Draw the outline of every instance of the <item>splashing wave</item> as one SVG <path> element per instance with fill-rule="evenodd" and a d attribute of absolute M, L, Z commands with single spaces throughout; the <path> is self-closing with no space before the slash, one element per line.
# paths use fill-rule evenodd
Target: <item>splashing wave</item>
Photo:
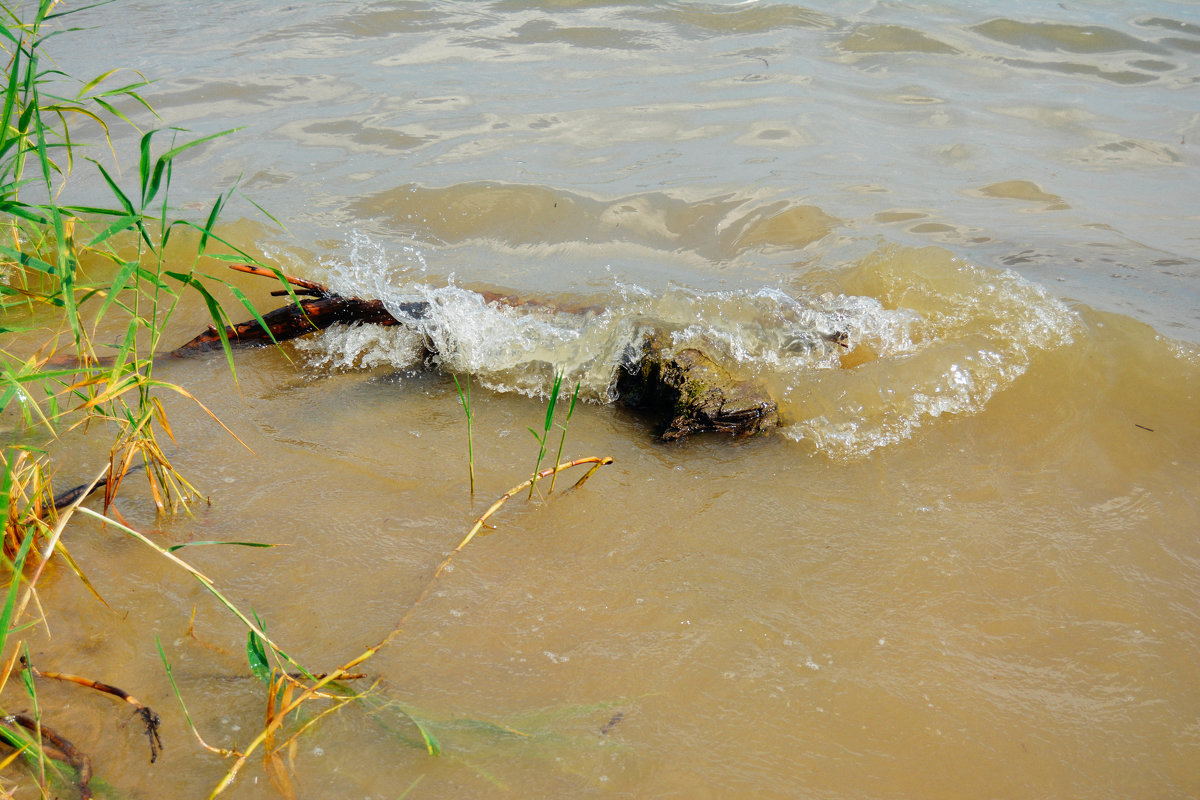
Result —
<path fill-rule="evenodd" d="M 1043 289 L 1010 271 L 987 270 L 958 260 L 940 248 L 885 248 L 837 274 L 844 291 L 797 298 L 777 288 L 703 293 L 677 287 L 655 294 L 636 286 L 616 285 L 604 303 L 582 310 L 489 302 L 484 295 L 453 283 L 431 286 L 419 258 L 397 266 L 365 237 L 355 237 L 349 264 L 335 265 L 330 284 L 340 292 L 380 298 L 399 317 L 402 303 L 425 300 L 430 311 L 407 326 L 386 331 L 340 326 L 301 346 L 314 366 L 337 369 L 381 366 L 412 367 L 428 356 L 445 372 L 470 374 L 490 390 L 544 396 L 556 368 L 566 370 L 567 384 L 582 383 L 581 395 L 599 402 L 613 401 L 616 374 L 646 330 L 667 331 L 675 347 L 699 347 L 744 376 L 761 382 L 778 400 L 786 423 L 782 434 L 839 458 L 854 458 L 912 437 L 919 428 L 944 415 L 980 413 L 991 397 L 1020 378 L 1038 351 L 1055 349 L 1070 342 L 1079 322 L 1074 312 Z"/>

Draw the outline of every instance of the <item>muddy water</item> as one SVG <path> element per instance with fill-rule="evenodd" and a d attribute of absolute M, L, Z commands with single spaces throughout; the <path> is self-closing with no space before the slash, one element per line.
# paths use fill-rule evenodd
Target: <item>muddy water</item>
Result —
<path fill-rule="evenodd" d="M 334 667 L 389 632 L 478 514 L 531 470 L 551 372 L 563 368 L 585 399 L 570 422 L 566 454 L 614 457 L 579 491 L 510 502 L 442 577 L 399 639 L 365 667 L 378 686 L 372 702 L 324 719 L 285 754 L 299 797 L 1040 797 L 1189 797 L 1200 793 L 1200 542 L 1200 379 L 1194 102 L 1200 20 L 1188 4 L 942 7 L 841 2 L 819 10 L 790 4 L 360 3 L 286 6 L 125 2 L 90 13 L 140 70 L 164 78 L 153 94 L 164 122 L 206 132 L 243 124 L 249 130 L 199 151 L 175 197 L 197 213 L 230 178 L 289 225 L 286 232 L 238 220 L 226 234 L 289 271 L 389 303 L 431 301 L 416 331 L 337 330 L 279 351 L 240 352 L 236 388 L 221 357 L 163 362 L 160 376 L 189 386 L 254 453 L 249 453 L 183 400 L 170 401 L 177 465 L 212 498 L 191 517 L 159 518 L 135 484 L 119 505 L 128 520 L 169 543 L 259 540 L 288 546 L 267 550 L 196 547 L 181 551 L 312 670 Z M 112 702 L 46 686 L 41 702 L 116 787 L 148 796 L 201 796 L 227 765 L 191 742 L 154 648 L 159 636 L 197 727 L 214 746 L 245 745 L 261 726 L 265 692 L 246 673 L 241 629 L 198 585 L 134 543 L 80 521 L 67 538 L 112 612 L 65 573 L 43 595 L 52 633 L 34 648 L 39 664 L 118 683 L 164 713 L 167 750 L 151 768 L 135 725 L 116 727 Z M 777 397 L 785 425 L 776 436 L 738 443 L 710 437 L 664 446 L 645 420 L 611 402 L 612 379 L 629 344 L 647 329 L 667 330 L 676 347 L 700 346 Z M 477 495 L 467 493 L 465 424 L 449 373 L 472 375 Z M 92 470 L 100 444 L 66 440 L 60 448 L 65 483 Z M 279 796 L 256 761 L 230 795 Z M 499 289 L 545 304 L 537 310 L 486 305 L 477 289 Z M 400 709 L 424 721 L 443 749 L 432 759 Z M 203 326 L 203 308 L 184 309 L 179 342 Z M 424 339 L 442 353 L 431 371 L 413 354 Z"/>

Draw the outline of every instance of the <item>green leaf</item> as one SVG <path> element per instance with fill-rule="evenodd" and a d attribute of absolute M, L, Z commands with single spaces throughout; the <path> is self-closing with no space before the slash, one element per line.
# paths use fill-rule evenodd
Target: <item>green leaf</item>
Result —
<path fill-rule="evenodd" d="M 130 199 L 118 185 L 102 164 L 94 159 L 88 159 L 94 163 L 110 188 L 114 195 L 124 208 L 127 214 L 134 217 L 139 217 L 138 212 Z"/>
<path fill-rule="evenodd" d="M 76 96 L 81 98 L 98 85 L 115 73 L 119 71 L 119 68 L 115 68 L 94 78 L 82 87 Z"/>
<path fill-rule="evenodd" d="M 22 52 L 19 47 L 14 50 L 12 62 L 8 65 L 9 76 L 2 116 L 0 116 L 0 124 L 6 136 L 9 128 L 8 121 L 19 96 L 19 84 L 18 77 L 20 72 Z M 16 43 L 5 25 L 2 29 L 5 35 Z"/>
<path fill-rule="evenodd" d="M 50 9 L 55 7 L 58 3 L 43 1 L 43 8 L 39 13 L 43 20 L 47 21 L 101 6 L 110 4 L 114 0 L 104 0 L 86 5 L 70 8 L 54 13 L 49 13 Z"/>
<path fill-rule="evenodd" d="M 428 753 L 433 756 L 439 756 L 442 751 L 438 740 L 426 723 L 416 717 L 410 712 L 397 706 L 397 710 L 413 723 L 422 737 L 425 747 Z"/>
<path fill-rule="evenodd" d="M 137 261 L 126 261 L 121 263 L 121 267 L 114 276 L 107 290 L 107 296 L 96 318 L 97 322 L 102 319 L 105 313 L 112 304 L 118 301 L 120 294 L 124 289 L 131 275 L 138 266 Z"/>
<path fill-rule="evenodd" d="M 104 207 L 69 205 L 59 206 L 59 211 L 70 216 L 80 217 L 89 216 L 120 217 L 124 217 L 129 216 L 129 212 L 125 209 L 117 209 Z"/>
<path fill-rule="evenodd" d="M 151 161 L 151 140 L 157 130 L 149 130 L 140 140 L 139 178 L 142 192 L 142 207 L 143 211 L 153 195 L 153 191 L 148 193 Z"/>
<path fill-rule="evenodd" d="M 40 271 L 50 274 L 54 274 L 57 268 L 37 257 L 20 251 L 8 246 L 0 245 L 0 254 L 7 256 L 22 266 L 28 267 L 32 267 Z"/>
<path fill-rule="evenodd" d="M 119 109 L 100 97 L 97 96 L 92 98 L 92 101 L 114 116 L 120 119 L 127 124 L 136 128 L 136 125 Z"/>
<path fill-rule="evenodd" d="M 144 99 L 140 94 L 134 91 L 125 91 L 123 94 L 135 100 L 143 106 L 156 117 L 160 117 L 156 110 L 152 106 L 149 102 Z"/>
<path fill-rule="evenodd" d="M 287 229 L 286 225 L 269 212 L 262 206 L 256 202 L 251 198 L 243 193 L 239 192 L 238 194 L 257 209 L 261 213 L 277 225 L 277 226 L 286 231 Z"/>
<path fill-rule="evenodd" d="M 136 90 L 151 85 L 151 81 L 145 80 L 140 72 L 138 77 L 143 77 L 143 80 L 106 90 L 95 95 L 101 97 L 116 96 L 129 96 Z"/>
<path fill-rule="evenodd" d="M 239 287 L 228 282 L 222 281 L 233 295 L 254 318 L 271 339 L 273 343 L 278 344 L 270 327 L 266 322 L 259 311 Z M 294 302 L 300 302 L 293 293 L 292 298 Z"/>
<path fill-rule="evenodd" d="M 11 626 L 25 561 L 34 537 L 33 529 L 29 528 L 26 532 L 13 563 L 9 586 L 4 606 L 0 611 L 0 653 L 4 652 Z M 6 469 L 6 484 L 10 477 Z"/>
<path fill-rule="evenodd" d="M 242 129 L 242 127 L 238 127 L 211 134 L 191 141 L 179 146 L 173 148 L 160 156 L 159 160 L 164 162 L 172 160 L 178 155 L 187 150 L 209 141 L 234 133 Z"/>
<path fill-rule="evenodd" d="M 87 247 L 93 248 L 119 233 L 136 228 L 136 224 L 140 219 L 137 215 L 125 214 L 102 231 L 96 235 L 93 239 L 88 242 Z"/>
<path fill-rule="evenodd" d="M 34 206 L 29 206 L 23 203 L 7 201 L 0 201 L 0 213 L 7 214 L 31 221 L 42 226 L 48 224 L 48 220 L 44 215 L 40 214 L 36 211 Z"/>
<path fill-rule="evenodd" d="M 246 650 L 249 667 L 253 675 L 264 683 L 268 683 L 271 675 L 271 668 L 268 662 L 263 641 L 253 630 L 248 632 Z M 260 628 L 264 627 L 261 620 L 254 614 Z"/>
<path fill-rule="evenodd" d="M 210 235 L 223 208 L 229 197 L 229 193 L 222 193 L 214 202 L 207 219 L 203 227 L 203 231 L 196 251 L 201 255 L 205 252 Z"/>

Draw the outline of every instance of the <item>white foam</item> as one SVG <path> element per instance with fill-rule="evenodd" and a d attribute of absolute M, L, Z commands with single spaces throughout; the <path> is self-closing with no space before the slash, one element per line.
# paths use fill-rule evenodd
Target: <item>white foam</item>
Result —
<path fill-rule="evenodd" d="M 943 415 L 980 413 L 994 395 L 1022 376 L 1038 352 L 1068 345 L 1081 323 L 1074 312 L 1043 289 L 1010 271 L 998 273 L 959 263 L 956 267 L 964 279 L 926 304 L 934 307 L 922 314 L 906 311 L 903 325 L 876 328 L 873 344 L 881 358 L 856 369 L 842 371 L 824 381 L 809 379 L 804 393 L 798 391 L 782 411 L 796 420 L 782 431 L 795 440 L 807 440 L 832 456 L 847 458 L 861 457 L 878 448 L 908 439 L 922 426 Z M 803 414 L 805 406 L 818 409 L 814 414 Z"/>
<path fill-rule="evenodd" d="M 402 369 L 419 365 L 424 357 L 424 344 L 419 334 L 403 326 L 347 325 L 337 324 L 325 330 L 318 336 L 294 339 L 295 346 L 308 357 L 308 363 L 312 366 L 335 371 L 386 366 Z"/>
<path fill-rule="evenodd" d="M 906 252 L 884 263 L 891 284 L 899 285 L 900 303 L 865 295 L 825 293 L 811 298 L 796 298 L 773 286 L 750 291 L 697 292 L 677 287 L 654 293 L 628 283 L 614 288 L 614 297 L 603 312 L 571 314 L 544 307 L 518 307 L 486 302 L 482 295 L 456 285 L 429 285 L 419 250 L 403 253 L 398 265 L 366 236 L 353 235 L 349 263 L 336 268 L 330 286 L 345 294 L 379 298 L 398 318 L 413 301 L 428 303 L 428 311 L 393 329 L 338 326 L 300 347 L 316 367 L 336 369 L 379 366 L 410 367 L 428 353 L 445 372 L 470 375 L 490 390 L 538 396 L 548 392 L 557 369 L 565 371 L 567 387 L 580 382 L 582 397 L 605 403 L 613 398 L 616 371 L 646 330 L 668 331 L 674 348 L 697 347 L 771 389 L 779 399 L 786 437 L 807 441 L 836 458 L 855 458 L 912 437 L 919 428 L 944 415 L 979 413 L 996 393 L 1019 378 L 1038 352 L 1067 344 L 1080 323 L 1072 311 L 1042 288 L 1011 272 L 986 270 L 942 256 Z M 842 369 L 842 358 L 866 347 L 872 355 L 854 368 Z M 919 308 L 904 307 L 906 296 Z"/>

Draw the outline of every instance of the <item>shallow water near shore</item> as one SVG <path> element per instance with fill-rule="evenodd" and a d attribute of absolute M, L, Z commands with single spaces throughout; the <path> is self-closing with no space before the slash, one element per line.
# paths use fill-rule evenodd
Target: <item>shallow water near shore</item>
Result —
<path fill-rule="evenodd" d="M 553 371 L 581 387 L 564 455 L 613 457 L 581 489 L 513 497 L 443 575 L 397 641 L 365 664 L 374 699 L 324 718 L 283 754 L 299 797 L 1190 797 L 1200 793 L 1200 499 L 1200 265 L 1195 255 L 1200 18 L 1189 4 L 984 4 L 969 11 L 940 4 L 567 3 L 520 1 L 484 3 L 209 4 L 119 2 L 87 13 L 160 87 L 150 94 L 163 120 L 201 134 L 243 124 L 248 130 L 205 146 L 180 170 L 178 203 L 198 212 L 232 179 L 289 227 L 234 219 L 222 233 L 284 271 L 391 304 L 428 299 L 432 313 L 408 329 L 339 328 L 275 349 L 238 351 L 236 387 L 221 355 L 160 361 L 157 376 L 187 386 L 250 450 L 181 398 L 167 398 L 178 466 L 211 499 L 189 516 L 162 518 L 133 476 L 117 506 L 128 522 L 165 543 L 261 540 L 276 549 L 193 547 L 180 551 L 310 670 L 333 669 L 388 633 L 481 512 L 531 472 Z M 117 684 L 163 714 L 166 750 L 152 767 L 139 731 L 109 699 L 50 684 L 39 688 L 46 721 L 91 754 L 97 775 L 132 796 L 205 796 L 230 766 L 192 741 L 156 651 L 158 636 L 197 729 L 216 747 L 244 746 L 262 727 L 266 691 L 246 670 L 244 630 L 193 579 L 120 534 L 77 519 L 66 541 L 112 611 L 63 570 L 42 592 L 50 633 L 32 649 L 36 665 Z M 666 331 L 675 347 L 700 347 L 777 399 L 784 425 L 771 437 L 658 442 L 654 423 L 612 401 L 613 376 L 647 329 Z M 89 478 L 108 453 L 71 435 L 56 445 L 60 489 Z M 451 375 L 472 376 L 477 492 L 468 494 L 465 422 Z M 256 760 L 227 796 L 280 797 Z M 207 324 L 199 304 L 174 321 L 182 343 Z M 442 754 L 430 757 L 407 713 L 436 735 Z M 233 279 L 270 309 L 262 279 Z M 485 303 L 482 289 L 513 295 L 511 304 Z"/>

